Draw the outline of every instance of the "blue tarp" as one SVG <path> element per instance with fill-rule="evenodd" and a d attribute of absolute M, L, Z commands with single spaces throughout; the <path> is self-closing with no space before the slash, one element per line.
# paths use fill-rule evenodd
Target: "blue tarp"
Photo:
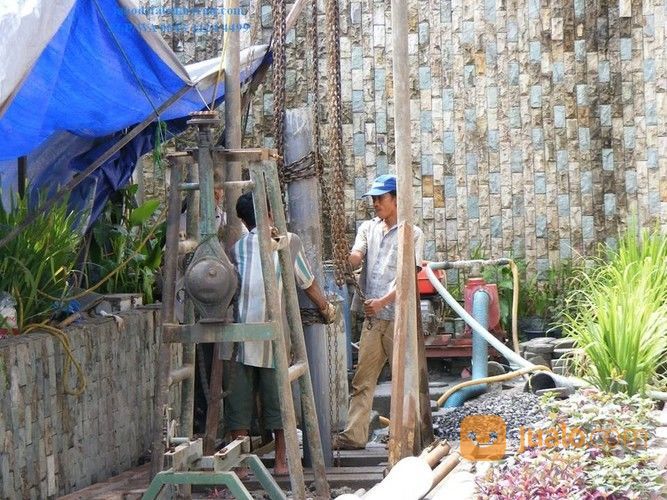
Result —
<path fill-rule="evenodd" d="M 218 63 L 213 60 L 202 72 L 202 64 L 198 64 L 198 74 L 193 74 L 181 65 L 159 34 L 140 31 L 137 27 L 139 19 L 128 14 L 133 3 L 128 0 L 73 0 L 71 9 L 21 81 L 16 85 L 0 119 L 0 174 L 2 178 L 3 200 L 7 201 L 7 193 L 16 191 L 17 158 L 24 155 L 28 157 L 29 175 L 32 189 L 48 188 L 51 192 L 68 181 L 77 171 L 83 170 L 134 125 L 141 122 L 184 86 L 192 87 L 181 99 L 160 114 L 160 119 L 167 122 L 171 133 L 182 131 L 188 114 L 205 108 L 211 102 Z M 109 194 L 127 182 L 139 157 L 153 148 L 154 124 L 100 168 L 72 194 L 71 203 L 78 208 L 95 188 L 95 214 L 99 213 Z M 266 51 L 265 46 L 252 53 L 242 67 L 241 81 L 249 79 L 259 66 Z M 221 81 L 216 88 L 216 101 L 223 97 L 224 89 Z"/>

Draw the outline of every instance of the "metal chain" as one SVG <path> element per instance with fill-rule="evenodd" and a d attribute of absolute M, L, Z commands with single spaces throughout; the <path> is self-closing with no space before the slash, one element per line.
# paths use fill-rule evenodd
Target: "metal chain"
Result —
<path fill-rule="evenodd" d="M 313 150 L 315 153 L 315 169 L 317 173 L 320 186 L 321 196 L 321 222 L 324 234 L 331 235 L 331 202 L 326 180 L 324 174 L 324 163 L 321 155 L 320 144 L 320 109 L 319 86 L 319 59 L 320 55 L 319 42 L 319 33 L 318 0 L 312 0 L 311 5 L 311 19 L 308 28 L 307 36 L 308 36 L 311 49 L 312 65 L 310 75 L 309 84 L 312 97 L 313 121 Z M 323 253 L 326 258 L 331 258 L 332 254 L 330 239 L 325 238 L 323 244 Z"/>
<path fill-rule="evenodd" d="M 283 199 L 283 205 L 287 211 L 287 206 L 285 196 L 286 190 L 286 186 L 284 178 L 284 130 L 285 108 L 285 87 L 286 53 L 285 49 L 286 41 L 285 8 L 285 4 L 284 0 L 272 0 L 273 34 L 274 39 L 273 48 L 273 128 L 274 139 L 278 157 L 276 161 L 281 191 Z"/>
<path fill-rule="evenodd" d="M 327 345 L 329 364 L 329 399 L 330 421 L 330 427 L 333 435 L 337 434 L 334 430 L 334 423 L 338 423 L 338 415 L 336 402 L 340 390 L 339 377 L 338 354 L 339 350 L 338 343 L 338 336 L 336 330 L 330 325 L 326 325 L 327 333 Z M 341 467 L 340 448 L 335 448 L 334 453 L 334 466 Z"/>
<path fill-rule="evenodd" d="M 332 250 L 335 267 L 335 276 L 336 282 L 340 287 L 345 284 L 345 271 L 347 267 L 348 246 L 345 228 L 345 200 L 344 196 L 345 177 L 342 138 L 342 115 L 341 92 L 339 10 L 338 0 L 326 0 L 327 46 L 330 78 L 328 87 L 329 97 L 329 114 L 330 119 L 329 136 L 331 167 L 331 180 L 330 191 L 332 195 L 331 206 L 331 237 L 333 246 Z"/>
<path fill-rule="evenodd" d="M 304 157 L 297 161 L 285 166 L 284 168 L 283 175 L 284 181 L 288 184 L 295 181 L 312 177 L 318 175 L 316 168 L 316 158 L 315 153 L 311 151 Z"/>

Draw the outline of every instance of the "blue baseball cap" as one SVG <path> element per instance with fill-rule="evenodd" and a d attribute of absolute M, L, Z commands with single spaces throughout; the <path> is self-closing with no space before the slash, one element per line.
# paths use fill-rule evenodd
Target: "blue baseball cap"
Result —
<path fill-rule="evenodd" d="M 368 196 L 379 196 L 389 192 L 397 190 L 397 179 L 395 175 L 388 174 L 384 174 L 376 178 L 373 183 L 370 190 L 363 195 L 363 197 Z"/>

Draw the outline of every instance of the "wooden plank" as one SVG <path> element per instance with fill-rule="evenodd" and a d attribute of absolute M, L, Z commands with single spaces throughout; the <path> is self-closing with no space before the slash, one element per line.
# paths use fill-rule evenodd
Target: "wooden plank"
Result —
<path fill-rule="evenodd" d="M 407 2 L 400 0 L 391 0 L 391 7 L 393 56 L 392 60 L 394 105 L 395 115 L 402 118 L 394 121 L 395 137 L 395 154 L 397 177 L 398 231 L 398 248 L 396 309 L 392 372 L 391 422 L 390 426 L 389 459 L 391 464 L 421 451 L 421 416 L 420 412 L 418 350 L 416 315 L 417 308 L 415 292 L 416 286 L 414 243 L 414 214 L 412 181 L 409 66 L 408 55 L 408 15 Z"/>
<path fill-rule="evenodd" d="M 179 343 L 204 343 L 227 342 L 237 342 L 247 340 L 272 340 L 277 335 L 274 323 L 256 323 L 234 324 L 224 323 L 221 321 L 205 321 L 203 320 L 192 325 L 182 325 L 171 323 L 166 323 L 162 325 L 164 342 Z"/>

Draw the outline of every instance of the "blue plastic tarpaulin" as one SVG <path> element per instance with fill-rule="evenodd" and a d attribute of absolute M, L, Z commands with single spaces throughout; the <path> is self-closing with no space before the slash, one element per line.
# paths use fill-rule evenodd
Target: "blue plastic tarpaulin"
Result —
<path fill-rule="evenodd" d="M 186 87 L 190 88 L 183 97 L 158 115 L 172 133 L 181 131 L 189 114 L 206 108 L 212 102 L 214 89 L 216 103 L 224 97 L 224 86 L 218 74 L 219 58 L 184 67 L 158 33 L 139 28 L 151 24 L 140 14 L 141 8 L 131 0 L 26 0 L 22 5 L 12 7 L 0 6 L 0 55 L 5 57 L 10 69 L 0 70 L 0 170 L 4 202 L 16 189 L 17 157 L 27 156 L 31 189 L 47 188 L 51 193 L 87 167 L 134 125 L 143 121 L 176 93 Z M 93 188 L 95 201 L 94 218 L 111 192 L 123 186 L 129 179 L 139 157 L 153 148 L 155 125 L 152 125 L 104 164 L 72 194 L 70 204 L 80 207 Z M 249 79 L 266 57 L 267 45 L 245 49 L 241 57 L 241 81 Z"/>

